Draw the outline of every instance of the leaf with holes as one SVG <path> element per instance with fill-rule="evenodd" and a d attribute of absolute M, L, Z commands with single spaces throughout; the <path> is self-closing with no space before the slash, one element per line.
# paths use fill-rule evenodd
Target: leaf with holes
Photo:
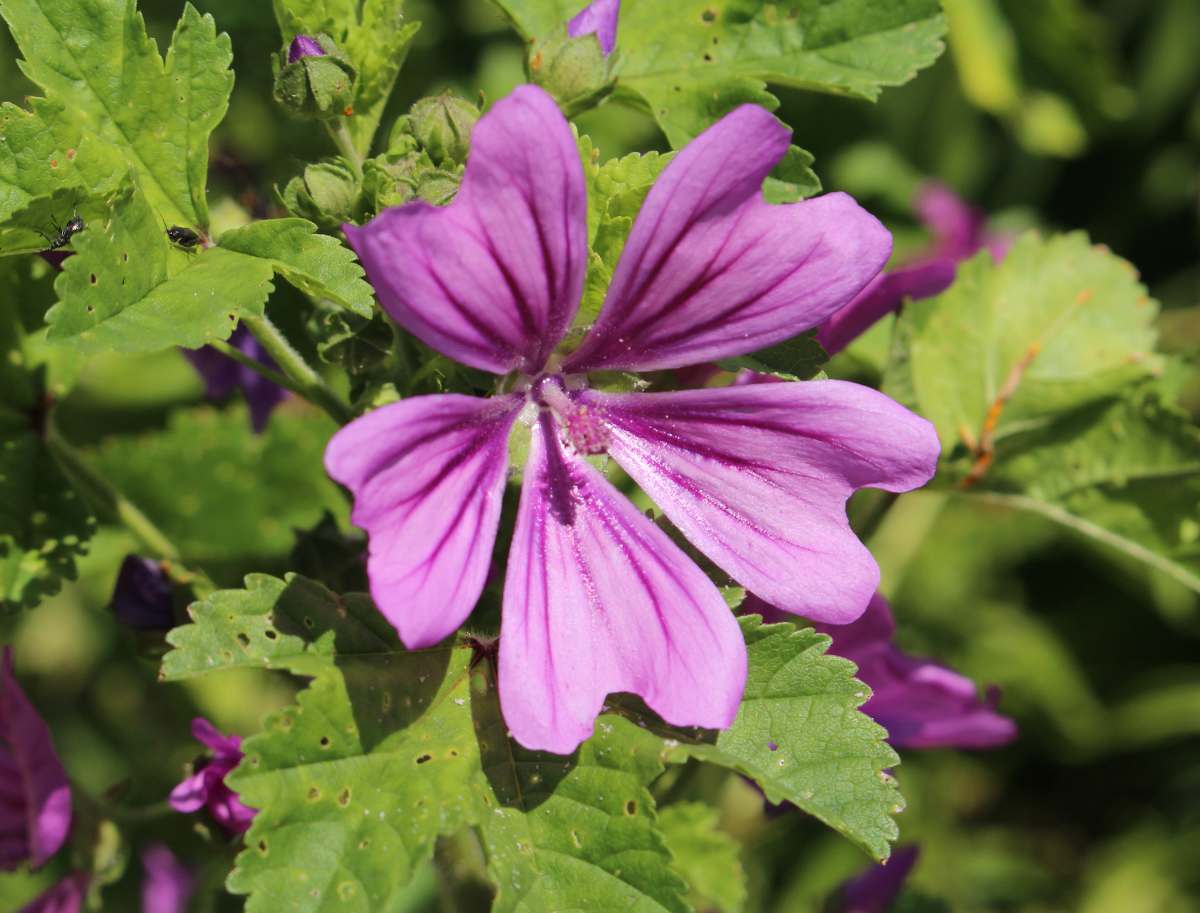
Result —
<path fill-rule="evenodd" d="M 39 362 L 36 347 L 31 344 L 17 310 L 21 290 L 13 278 L 14 268 L 4 264 L 0 278 L 0 488 L 5 494 L 0 500 L 0 617 L 31 607 L 59 590 L 62 580 L 75 578 L 75 559 L 84 553 L 95 526 L 95 520 L 66 478 L 45 444 L 46 399 L 45 366 Z"/>
<path fill-rule="evenodd" d="M 749 675 L 737 718 L 730 728 L 719 733 L 678 729 L 647 718 L 639 708 L 631 711 L 649 726 L 646 738 L 664 739 L 665 758 L 675 764 L 694 758 L 738 771 L 758 783 L 769 802 L 790 802 L 835 829 L 880 860 L 886 859 L 899 830 L 891 816 L 903 810 L 904 802 L 889 771 L 900 759 L 885 741 L 886 731 L 858 709 L 869 697 L 869 689 L 855 678 L 853 663 L 825 653 L 832 639 L 809 628 L 797 630 L 792 624 L 763 625 L 758 615 L 740 618 L 749 653 Z"/>
<path fill-rule="evenodd" d="M 213 669 L 250 665 L 288 669 L 314 678 L 295 706 L 273 717 L 262 734 L 245 742 L 246 758 L 229 781 L 246 803 L 260 809 L 229 884 L 234 891 L 250 894 L 247 911 L 385 909 L 430 852 L 437 836 L 477 826 L 497 890 L 494 911 L 538 913 L 554 909 L 607 913 L 615 909 L 684 913 L 683 882 L 669 870 L 669 852 L 656 828 L 653 800 L 645 786 L 662 772 L 661 745 L 624 719 L 602 717 L 595 737 L 569 758 L 527 751 L 509 740 L 500 712 L 491 660 L 477 661 L 469 645 L 405 652 L 365 596 L 338 597 L 314 582 L 293 575 L 285 581 L 255 575 L 243 591 L 221 591 L 192 607 L 193 624 L 172 633 L 163 676 L 174 680 Z"/>
<path fill-rule="evenodd" d="M 1050 424 L 1011 434 L 998 445 L 993 468 L 970 493 L 985 501 L 1039 513 L 1116 552 L 1170 576 L 1200 593 L 1200 448 L 1200 429 L 1156 382 L 1149 382 L 1121 397 L 1075 410 Z"/>
<path fill-rule="evenodd" d="M 722 913 L 739 913 L 744 909 L 747 897 L 746 876 L 740 860 L 740 846 L 734 838 L 718 829 L 719 811 L 703 803 L 680 803 L 660 809 L 659 822 L 672 855 L 674 868 L 684 876 L 691 889 L 689 899 L 697 909 L 718 911 Z"/>
<path fill-rule="evenodd" d="M 111 145 L 123 161 L 120 169 L 132 168 L 152 207 L 168 222 L 205 228 L 209 220 L 205 195 L 209 135 L 224 116 L 233 84 L 232 53 L 228 35 L 217 34 L 213 18 L 186 4 L 164 62 L 133 1 L 97 3 L 87 0 L 0 0 L 0 10 L 25 58 L 20 63 L 23 72 L 43 89 L 50 101 L 68 110 L 83 158 L 83 138 Z"/>
<path fill-rule="evenodd" d="M 283 279 L 314 297 L 329 299 L 365 318 L 371 318 L 373 311 L 373 289 L 363 280 L 363 271 L 351 250 L 335 238 L 317 233 L 314 223 L 296 217 L 258 221 L 223 233 L 218 242 L 219 248 L 266 260 Z"/>
<path fill-rule="evenodd" d="M 95 468 L 142 508 L 189 559 L 199 563 L 234 562 L 234 568 L 259 569 L 286 556 L 294 543 L 293 529 L 311 526 L 328 510 L 345 519 L 346 503 L 322 469 L 322 451 L 336 426 L 322 413 L 285 407 L 275 410 L 263 434 L 252 434 L 244 407 L 219 410 L 205 406 L 173 411 L 165 429 L 130 435 L 111 435 L 88 454 Z"/>
<path fill-rule="evenodd" d="M 906 305 L 897 330 L 907 349 L 893 364 L 906 377 L 888 377 L 889 387 L 909 390 L 915 409 L 935 424 L 947 457 L 960 442 L 971 451 L 1079 407 L 1113 395 L 1156 369 L 1154 320 L 1158 311 L 1130 264 L 1075 233 L 1044 238 L 1032 233 L 1020 238 L 998 266 L 986 251 L 960 267 L 955 284 L 943 294 Z"/>
<path fill-rule="evenodd" d="M 904 84 L 941 55 L 945 25 L 937 0 L 898 0 L 888 3 L 865 3 L 854 0 L 768 3 L 757 0 L 644 0 L 621 5 L 616 50 L 621 60 L 615 97 L 651 112 L 676 149 L 740 103 L 754 103 L 775 110 L 779 101 L 766 90 L 767 83 L 875 100 L 882 87 Z M 526 39 L 546 37 L 561 27 L 582 6 L 558 0 L 496 0 Z"/>
<path fill-rule="evenodd" d="M 94 220 L 71 241 L 76 255 L 65 260 L 55 288 L 60 301 L 46 313 L 50 340 L 87 352 L 105 349 L 127 352 L 145 352 L 176 346 L 197 348 L 215 339 L 227 339 L 241 314 L 261 315 L 272 288 L 273 267 L 268 261 L 216 247 L 189 254 L 173 249 L 164 232 L 160 219 L 140 192 L 128 186 L 112 198 L 106 223 Z"/>

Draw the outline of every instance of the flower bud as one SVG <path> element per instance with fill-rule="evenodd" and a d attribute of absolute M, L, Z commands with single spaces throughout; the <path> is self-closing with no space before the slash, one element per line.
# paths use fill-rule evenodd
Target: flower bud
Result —
<path fill-rule="evenodd" d="M 341 157 L 308 165 L 302 174 L 289 181 L 280 194 L 283 203 L 292 214 L 309 220 L 324 228 L 336 228 L 346 222 L 357 222 L 362 212 L 362 187 L 348 162 Z"/>
<path fill-rule="evenodd" d="M 480 116 L 478 108 L 465 100 L 447 92 L 437 96 L 424 98 L 413 104 L 408 121 L 408 126 L 417 142 L 427 153 L 433 165 L 462 164 L 466 160 L 471 131 Z"/>
<path fill-rule="evenodd" d="M 443 205 L 451 201 L 457 192 L 462 176 L 462 166 L 454 169 L 436 167 L 425 152 L 414 151 L 410 152 L 390 152 L 364 162 L 363 191 L 367 204 L 377 212 L 390 207 L 402 205 L 418 198 L 436 205 Z"/>
<path fill-rule="evenodd" d="M 287 63 L 294 63 L 305 57 L 315 57 L 326 56 L 326 53 L 316 38 L 304 35 L 297 35 L 289 47 L 287 58 Z"/>
<path fill-rule="evenodd" d="M 274 97 L 293 114 L 305 117 L 329 118 L 350 114 L 354 95 L 355 68 L 327 35 L 296 36 L 274 62 L 275 74 Z"/>
<path fill-rule="evenodd" d="M 551 93 L 568 115 L 592 107 L 611 92 L 613 87 L 613 60 L 604 51 L 595 33 L 573 38 L 564 33 L 533 44 L 527 62 L 527 70 L 531 81 Z"/>

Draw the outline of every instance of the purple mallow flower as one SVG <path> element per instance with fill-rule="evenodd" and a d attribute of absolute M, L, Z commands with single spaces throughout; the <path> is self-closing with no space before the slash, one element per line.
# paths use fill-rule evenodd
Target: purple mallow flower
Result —
<path fill-rule="evenodd" d="M 919 853 L 918 847 L 914 845 L 897 849 L 885 864 L 875 864 L 842 885 L 839 891 L 838 902 L 833 906 L 837 913 L 885 913 L 898 897 L 908 876 L 916 863 Z"/>
<path fill-rule="evenodd" d="M 62 846 L 70 828 L 72 813 L 70 788 L 66 773 L 54 749 L 49 729 L 21 689 L 13 674 L 11 647 L 4 647 L 0 652 L 0 870 L 13 870 L 26 861 L 33 869 L 44 865 Z"/>
<path fill-rule="evenodd" d="M 1000 747 L 1012 741 L 1018 733 L 1014 721 L 996 712 L 999 693 L 992 687 L 983 701 L 974 682 L 942 665 L 907 655 L 894 645 L 895 625 L 889 604 L 877 593 L 860 619 L 847 625 L 813 623 L 814 628 L 834 638 L 829 652 L 853 661 L 858 667 L 858 678 L 870 687 L 873 695 L 862 708 L 888 731 L 889 741 L 897 749 L 965 748 L 984 749 Z M 743 603 L 743 612 L 761 614 L 768 623 L 791 619 L 753 595 Z"/>
<path fill-rule="evenodd" d="M 273 410 L 287 396 L 286 391 L 260 374 L 210 347 L 205 347 L 195 350 L 182 350 L 185 356 L 204 380 L 207 397 L 211 400 L 223 399 L 240 388 L 247 402 L 254 432 L 263 431 Z M 229 343 L 247 356 L 273 369 L 278 368 L 258 341 L 245 327 L 239 326 L 230 337 Z"/>
<path fill-rule="evenodd" d="M 296 35 L 289 46 L 287 59 L 287 63 L 295 63 L 304 57 L 320 57 L 327 55 L 319 42 L 315 37 L 304 35 Z"/>
<path fill-rule="evenodd" d="M 499 688 L 504 717 L 517 740 L 528 747 L 568 753 L 588 736 L 609 692 L 635 692 L 669 723 L 718 728 L 732 723 L 746 679 L 746 651 L 739 629 L 715 585 L 662 530 L 613 487 L 586 457 L 607 453 L 653 498 L 679 530 L 737 581 L 788 610 L 827 621 L 849 622 L 862 613 L 878 583 L 878 567 L 847 524 L 844 502 L 860 486 L 905 492 L 933 475 L 939 447 L 932 426 L 874 390 L 844 382 L 787 383 L 663 393 L 607 393 L 588 387 L 588 372 L 670 369 L 755 351 L 815 326 L 856 294 L 880 270 L 891 249 L 887 230 L 843 193 L 778 207 L 763 201 L 761 182 L 787 150 L 791 133 L 762 107 L 741 106 L 691 142 L 662 173 L 637 216 L 597 321 L 572 353 L 556 352 L 577 315 L 587 262 L 586 189 L 572 131 L 547 93 L 526 85 L 498 104 L 475 126 L 462 189 L 444 209 L 418 202 L 383 212 L 365 227 L 344 226 L 388 314 L 427 344 L 467 365 L 508 378 L 488 400 L 451 394 L 416 397 L 378 409 L 339 431 L 326 450 L 327 471 L 355 494 L 354 522 L 370 533 L 369 573 L 374 600 L 410 648 L 432 645 L 456 630 L 470 614 L 486 581 L 507 474 L 509 433 L 520 420 L 531 436 L 506 577 L 499 655 Z"/>
<path fill-rule="evenodd" d="M 931 246 L 911 262 L 880 274 L 851 301 L 825 321 L 818 329 L 816 337 L 828 354 L 836 354 L 881 319 L 898 308 L 906 300 L 918 300 L 941 293 L 953 283 L 958 263 L 986 247 L 996 261 L 1002 260 L 1012 242 L 1012 235 L 988 231 L 986 224 L 986 214 L 970 206 L 943 184 L 931 181 L 921 186 L 913 206 L 933 236 Z"/>
<path fill-rule="evenodd" d="M 615 47 L 620 7 L 620 0 L 593 0 L 569 21 L 567 29 L 569 37 L 576 38 L 591 34 L 595 35 L 605 55 L 611 54 Z"/>
<path fill-rule="evenodd" d="M 192 724 L 192 731 L 195 738 L 212 750 L 212 757 L 196 763 L 195 773 L 173 789 L 169 798 L 170 804 L 177 812 L 190 813 L 206 808 L 217 823 L 230 834 L 239 834 L 248 829 L 256 812 L 242 804 L 237 795 L 225 782 L 225 778 L 239 763 L 243 756 L 240 736 L 225 736 L 204 718 L 194 718 Z"/>
<path fill-rule="evenodd" d="M 80 913 L 87 897 L 90 878 L 86 872 L 79 871 L 72 874 L 59 882 L 21 909 L 18 913 Z"/>
<path fill-rule="evenodd" d="M 141 858 L 144 874 L 142 885 L 142 913 L 185 913 L 195 886 L 195 876 L 190 869 L 183 865 L 165 844 L 157 843 L 148 846 L 142 851 Z"/>
<path fill-rule="evenodd" d="M 111 601 L 111 605 L 118 622 L 136 630 L 167 630 L 174 626 L 173 604 L 171 586 L 160 562 L 130 554 L 126 556 L 119 571 Z"/>

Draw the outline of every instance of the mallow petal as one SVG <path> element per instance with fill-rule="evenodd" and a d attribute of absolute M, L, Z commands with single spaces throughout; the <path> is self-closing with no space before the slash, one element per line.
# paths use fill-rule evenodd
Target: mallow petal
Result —
<path fill-rule="evenodd" d="M 454 360 L 500 375 L 517 369 L 530 374 L 540 369 L 570 325 L 581 298 L 587 256 L 586 195 L 582 166 L 571 129 L 550 96 L 535 86 L 522 86 L 496 104 L 474 127 L 463 184 L 452 204 L 441 208 L 418 202 L 384 211 L 364 227 L 343 226 L 385 311 L 403 327 Z"/>
<path fill-rule="evenodd" d="M 13 674 L 11 647 L 4 647 L 0 652 L 0 870 L 11 870 L 27 860 L 32 869 L 43 866 L 62 846 L 70 828 L 72 808 L 69 780 L 54 748 L 49 729 L 20 687 Z"/>
<path fill-rule="evenodd" d="M 326 449 L 325 462 L 328 474 L 351 490 L 356 500 L 351 520 L 369 533 L 368 571 L 373 599 L 409 648 L 432 645 L 454 631 L 469 616 L 485 584 L 497 529 L 508 461 L 507 437 L 523 401 L 515 396 L 486 399 L 450 394 L 414 397 L 376 410 L 338 431 Z"/>
<path fill-rule="evenodd" d="M 80 871 L 69 875 L 22 908 L 18 913 L 79 913 L 83 910 L 88 891 L 90 880 L 88 873 Z"/>
<path fill-rule="evenodd" d="M 817 620 L 844 624 L 862 614 L 876 588 L 880 574 L 873 558 L 848 525 L 844 504 L 855 489 L 870 486 L 898 492 L 918 487 L 932 478 L 940 448 L 933 426 L 875 390 L 840 380 L 736 386 L 665 393 L 607 394 L 588 390 L 578 398 L 608 430 L 607 450 L 689 539 L 736 580 L 773 606 Z"/>
<path fill-rule="evenodd" d="M 824 321 L 818 329 L 816 338 L 828 354 L 834 355 L 888 314 L 898 309 L 905 299 L 918 300 L 939 294 L 953 283 L 956 273 L 955 260 L 944 257 L 937 257 L 879 274 L 851 301 Z"/>
<path fill-rule="evenodd" d="M 763 108 L 747 105 L 735 109 L 687 145 L 671 162 L 650 191 L 630 233 L 598 319 L 578 350 L 566 359 L 567 370 L 617 369 L 637 371 L 676 368 L 755 351 L 796 335 L 816 325 L 853 298 L 881 269 L 891 252 L 891 236 L 881 224 L 845 194 L 835 193 L 788 205 L 766 204 L 761 192 L 762 181 L 788 150 L 790 131 Z"/>
<path fill-rule="evenodd" d="M 568 36 L 575 38 L 594 33 L 604 53 L 611 54 L 615 47 L 620 7 L 620 0 L 593 0 L 568 22 Z"/>
<path fill-rule="evenodd" d="M 154 843 L 142 850 L 141 859 L 144 875 L 142 885 L 142 913 L 185 913 L 195 887 L 196 878 L 193 872 L 181 863 L 171 850 L 163 843 Z"/>
<path fill-rule="evenodd" d="M 585 461 L 562 449 L 549 416 L 543 413 L 531 443 L 506 578 L 499 655 L 501 703 L 505 719 L 515 738 L 527 747 L 567 754 L 590 735 L 607 694 L 621 691 L 639 694 L 664 720 L 677 725 L 722 728 L 732 724 L 745 683 L 747 658 L 739 627 L 715 586 L 671 540 Z"/>

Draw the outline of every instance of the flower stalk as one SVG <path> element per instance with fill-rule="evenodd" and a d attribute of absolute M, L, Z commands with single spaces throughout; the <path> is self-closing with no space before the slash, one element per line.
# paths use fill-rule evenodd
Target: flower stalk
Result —
<path fill-rule="evenodd" d="M 315 369 L 311 367 L 272 321 L 265 316 L 244 316 L 242 322 L 281 368 L 291 383 L 284 386 L 320 407 L 340 424 L 344 424 L 354 418 L 350 408 L 339 398 Z"/>

